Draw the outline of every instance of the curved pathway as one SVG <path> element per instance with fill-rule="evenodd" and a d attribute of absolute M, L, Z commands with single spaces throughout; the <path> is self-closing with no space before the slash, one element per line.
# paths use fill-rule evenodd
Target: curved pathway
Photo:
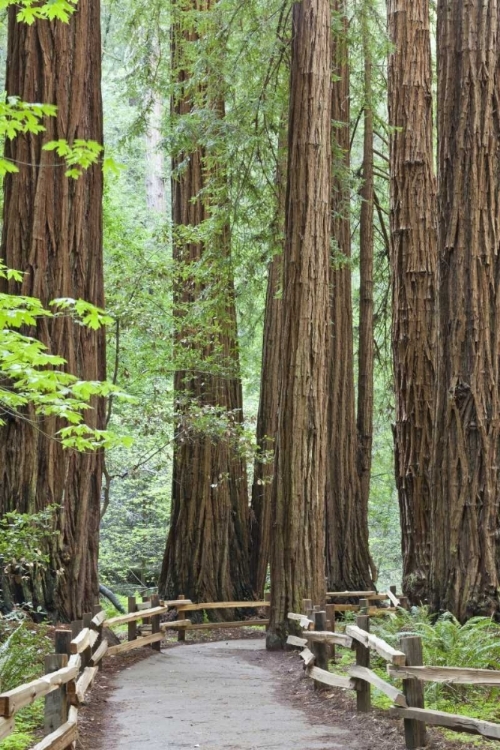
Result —
<path fill-rule="evenodd" d="M 106 713 L 107 738 L 100 750 L 137 750 L 142 747 L 151 750 L 185 750 L 193 747 L 208 750 L 358 750 L 360 746 L 349 731 L 309 721 L 303 710 L 278 699 L 272 672 L 257 663 L 255 651 L 264 649 L 264 641 L 260 639 L 197 644 L 169 649 L 138 663 L 118 674 L 114 680 L 115 689 L 108 702 Z"/>

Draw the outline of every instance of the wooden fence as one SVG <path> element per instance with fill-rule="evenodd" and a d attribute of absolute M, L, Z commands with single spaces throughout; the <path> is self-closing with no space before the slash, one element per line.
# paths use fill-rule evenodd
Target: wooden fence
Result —
<path fill-rule="evenodd" d="M 45 676 L 0 694 L 0 742 L 15 731 L 15 714 L 40 698 L 45 698 L 44 738 L 32 750 L 65 750 L 76 747 L 78 711 L 105 657 L 114 656 L 147 646 L 159 651 L 167 629 L 178 630 L 179 640 L 184 640 L 186 631 L 204 628 L 220 628 L 254 626 L 267 626 L 269 620 L 259 619 L 234 622 L 192 623 L 190 619 L 184 617 L 185 613 L 216 609 L 233 609 L 270 607 L 269 601 L 255 602 L 227 602 L 195 604 L 183 596 L 171 601 L 160 601 L 157 595 L 138 603 L 134 597 L 128 599 L 128 613 L 108 619 L 98 604 L 93 613 L 84 615 L 83 620 L 73 622 L 70 629 L 56 629 L 55 634 L 55 653 L 45 657 Z M 103 634 L 104 629 L 127 624 L 127 640 L 117 645 L 110 646 Z M 175 608 L 180 619 L 161 623 L 161 616 Z"/>
<path fill-rule="evenodd" d="M 456 731 L 477 734 L 489 739 L 500 740 L 500 724 L 434 710 L 425 710 L 423 682 L 484 686 L 500 686 L 500 671 L 485 669 L 466 669 L 455 667 L 442 667 L 424 666 L 421 637 L 401 635 L 399 651 L 380 638 L 370 633 L 370 602 L 367 596 L 360 599 L 359 608 L 362 613 L 356 617 L 356 625 L 346 625 L 344 633 L 335 632 L 335 619 L 333 605 L 327 605 L 324 611 L 312 606 L 311 600 L 304 600 L 303 607 L 305 614 L 289 613 L 287 618 L 298 623 L 302 629 L 302 636 L 289 636 L 287 644 L 302 649 L 300 654 L 309 677 L 314 680 L 316 686 L 324 685 L 356 691 L 357 711 L 366 712 L 371 709 L 371 685 L 388 696 L 394 704 L 390 714 L 404 720 L 406 747 L 412 750 L 427 746 L 426 725 L 436 725 Z M 334 654 L 337 646 L 356 650 L 356 664 L 350 667 L 347 676 L 338 675 L 328 671 L 329 660 Z M 387 671 L 390 678 L 402 680 L 402 690 L 383 679 L 370 669 L 370 652 L 375 652 L 387 662 Z M 357 595 L 363 596 L 368 592 L 345 592 L 341 595 L 350 599 Z M 340 598 L 340 594 L 336 593 L 330 597 Z"/>
<path fill-rule="evenodd" d="M 406 747 L 412 749 L 426 746 L 426 724 L 442 726 L 453 730 L 478 734 L 490 739 L 500 740 L 500 724 L 448 713 L 425 709 L 422 683 L 426 681 L 465 685 L 500 686 L 500 671 L 451 667 L 423 666 L 421 638 L 413 636 L 402 636 L 399 651 L 370 632 L 370 615 L 376 616 L 404 605 L 404 599 L 392 591 L 385 594 L 370 592 L 332 592 L 327 596 L 334 601 L 359 599 L 358 605 L 329 603 L 323 611 L 310 600 L 303 601 L 304 614 L 289 613 L 289 619 L 298 623 L 302 629 L 302 636 L 289 636 L 288 644 L 300 648 L 305 669 L 317 686 L 324 685 L 356 691 L 358 711 L 365 712 L 371 709 L 371 685 L 386 695 L 394 702 L 391 714 L 404 720 Z M 173 601 L 160 601 L 157 595 L 141 602 L 129 597 L 128 613 L 108 619 L 98 606 L 81 620 L 72 623 L 71 629 L 58 629 L 55 633 L 55 653 L 46 657 L 46 675 L 0 695 L 0 741 L 13 732 L 16 713 L 40 698 L 45 697 L 45 737 L 32 750 L 65 750 L 76 745 L 78 711 L 105 657 L 113 656 L 146 646 L 159 651 L 166 630 L 176 630 L 181 641 L 189 630 L 268 625 L 268 619 L 194 623 L 187 617 L 190 613 L 209 610 L 260 609 L 270 606 L 269 597 L 259 602 L 242 602 L 194 603 L 182 596 Z M 356 664 L 351 666 L 346 676 L 328 672 L 329 659 L 334 655 L 336 647 L 353 648 L 356 653 Z M 402 680 L 402 690 L 383 679 L 370 669 L 370 652 L 375 652 L 387 662 L 387 670 L 390 677 Z M 103 634 L 103 629 L 127 624 L 127 640 L 111 647 Z M 336 614 L 359 609 L 355 625 L 347 625 L 343 633 L 334 631 Z M 160 619 L 175 607 L 178 619 L 162 623 Z M 391 607 L 380 607 L 375 604 L 389 600 Z"/>

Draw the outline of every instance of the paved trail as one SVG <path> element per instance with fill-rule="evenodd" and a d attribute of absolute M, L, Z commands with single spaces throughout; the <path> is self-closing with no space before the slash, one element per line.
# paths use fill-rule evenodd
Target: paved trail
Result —
<path fill-rule="evenodd" d="M 272 672 L 249 659 L 249 652 L 264 648 L 263 639 L 200 644 L 171 649 L 136 664 L 118 675 L 115 682 L 117 687 L 109 701 L 107 711 L 107 739 L 100 750 L 185 750 L 192 747 L 208 750 L 359 750 L 356 740 L 348 731 L 310 722 L 303 711 L 277 698 Z"/>

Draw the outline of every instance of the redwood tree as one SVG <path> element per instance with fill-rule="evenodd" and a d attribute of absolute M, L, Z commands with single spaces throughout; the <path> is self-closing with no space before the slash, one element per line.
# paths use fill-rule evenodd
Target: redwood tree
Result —
<path fill-rule="evenodd" d="M 277 196 L 276 215 L 274 229 L 274 248 L 275 254 L 269 264 L 264 326 L 261 387 L 256 435 L 258 448 L 264 455 L 258 456 L 255 462 L 251 506 L 251 547 L 250 570 L 253 589 L 258 598 L 263 595 L 267 576 L 272 538 L 271 509 L 272 505 L 272 483 L 275 469 L 274 460 L 276 435 L 278 420 L 279 366 L 281 357 L 282 305 L 281 293 L 283 284 L 282 246 L 283 242 L 286 190 L 286 159 L 281 158 L 278 163 L 276 180 Z"/>
<path fill-rule="evenodd" d="M 273 542 L 271 550 L 271 610 L 267 644 L 270 649 L 284 646 L 289 626 L 287 612 L 300 610 L 302 598 L 307 596 L 321 604 L 325 598 L 324 563 L 324 508 L 327 438 L 326 412 L 327 408 L 328 286 L 330 243 L 331 146 L 330 133 L 331 59 L 330 4 L 327 0 L 303 0 L 293 6 L 293 31 L 290 90 L 288 168 L 284 257 L 283 326 L 280 371 L 280 390 L 275 479 L 273 486 Z"/>
<path fill-rule="evenodd" d="M 65 138 L 71 145 L 76 139 L 102 141 L 100 0 L 79 0 L 78 8 L 68 23 L 38 21 L 30 26 L 16 22 L 17 7 L 9 7 L 6 93 L 27 102 L 40 102 L 58 105 L 57 117 L 48 119 L 43 134 L 19 136 L 5 145 L 5 156 L 17 164 L 20 172 L 6 176 L 4 190 L 2 252 L 8 266 L 26 272 L 20 293 L 40 298 L 44 304 L 57 297 L 82 298 L 102 307 L 104 302 L 102 244 L 102 170 L 97 164 L 75 181 L 66 177 L 64 166 L 53 152 L 41 151 L 44 143 Z M 58 618 L 72 620 L 90 610 L 98 593 L 97 567 L 102 457 L 100 452 L 83 455 L 63 449 L 55 436 L 61 422 L 52 417 L 34 425 L 29 411 L 20 418 L 11 416 L 0 430 L 0 515 L 11 510 L 32 513 L 57 504 L 54 525 L 55 535 L 47 542 L 48 566 L 32 578 L 33 606 L 40 606 Z M 99 380 L 105 377 L 105 333 L 74 325 L 68 317 L 40 322 L 35 333 L 53 353 L 66 357 L 68 370 L 82 379 Z M 104 403 L 99 402 L 87 417 L 90 427 L 105 428 Z M 8 291 L 19 292 L 14 284 Z"/>
<path fill-rule="evenodd" d="M 431 602 L 435 610 L 449 609 L 461 620 L 476 614 L 499 614 L 499 553 L 500 450 L 499 413 L 500 292 L 498 286 L 500 271 L 499 237 L 500 233 L 500 124 L 499 113 L 500 87 L 500 6 L 497 0 L 481 3 L 461 3 L 438 0 L 438 67 L 439 265 L 437 404 L 433 460 Z"/>
<path fill-rule="evenodd" d="M 369 5 L 366 0 L 362 12 L 362 42 L 364 62 L 364 126 L 361 198 L 360 231 L 360 283 L 357 412 L 357 468 L 359 477 L 362 506 L 367 510 L 369 501 L 372 456 L 374 392 L 374 305 L 373 282 L 374 240 L 374 159 L 373 66 L 368 13 Z"/>
<path fill-rule="evenodd" d="M 174 447 L 171 521 L 159 584 L 160 592 L 170 598 L 183 594 L 196 601 L 227 601 L 245 599 L 251 595 L 249 576 L 248 500 L 245 459 L 239 448 L 237 436 L 242 420 L 242 392 L 240 376 L 234 289 L 230 259 L 230 234 L 225 221 L 213 220 L 216 207 L 212 194 L 217 190 L 217 200 L 224 200 L 225 193 L 223 172 L 215 151 L 208 152 L 201 137 L 189 153 L 182 151 L 173 155 L 173 191 L 174 256 L 178 269 L 174 305 L 177 320 L 176 345 L 180 361 L 188 359 L 190 366 L 176 370 L 174 384 L 177 414 Z M 210 71 L 195 80 L 190 67 L 191 48 L 200 41 L 196 22 L 212 10 L 214 3 L 202 0 L 176 6 L 172 37 L 172 62 L 177 85 L 172 102 L 172 114 L 177 118 L 187 117 L 203 105 L 222 122 L 225 108 Z M 217 412 L 227 419 L 229 435 L 208 433 L 192 421 L 193 406 L 208 414 Z M 213 323 L 203 338 L 190 326 L 191 313 L 208 298 Z M 212 225 L 209 248 L 203 238 L 197 239 L 195 233 L 207 228 Z M 205 273 L 203 281 L 198 271 L 202 265 Z"/>
<path fill-rule="evenodd" d="M 431 480 L 430 465 L 433 435 L 436 345 L 435 299 L 436 294 L 437 238 L 437 209 L 433 149 L 432 74 L 428 0 L 407 3 L 402 0 L 390 0 L 388 7 L 388 22 L 393 51 L 389 59 L 389 122 L 393 129 L 391 137 L 391 252 L 393 307 L 392 335 L 396 404 L 395 442 L 396 478 L 401 516 L 404 590 L 414 605 L 427 600 L 430 562 L 430 510 Z"/>
<path fill-rule="evenodd" d="M 335 0 L 335 10 L 342 19 L 342 29 L 334 34 L 333 69 L 333 80 L 331 103 L 331 114 L 334 125 L 332 134 L 334 158 L 332 202 L 333 225 L 332 230 L 334 251 L 331 260 L 330 279 L 331 283 L 330 310 L 331 319 L 329 349 L 328 424 L 328 445 L 326 501 L 326 548 L 328 584 L 331 590 L 361 590 L 372 587 L 368 538 L 368 517 L 367 498 L 362 496 L 356 462 L 357 454 L 357 437 L 355 405 L 352 303 L 351 288 L 351 240 L 349 171 L 350 165 L 350 146 L 349 67 L 346 18 L 344 0 Z"/>

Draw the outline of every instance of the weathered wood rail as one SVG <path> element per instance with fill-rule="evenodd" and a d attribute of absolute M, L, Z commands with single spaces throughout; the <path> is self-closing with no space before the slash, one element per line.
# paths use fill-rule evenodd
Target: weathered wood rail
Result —
<path fill-rule="evenodd" d="M 311 600 L 303 600 L 304 613 L 288 613 L 288 619 L 302 627 L 302 635 L 290 635 L 287 642 L 291 646 L 302 649 L 300 656 L 309 677 L 314 680 L 315 687 L 326 685 L 356 692 L 358 711 L 365 712 L 371 709 L 371 687 L 375 687 L 394 702 L 389 714 L 404 720 L 406 747 L 410 750 L 427 746 L 426 724 L 439 726 L 459 732 L 477 734 L 489 739 L 500 740 L 500 724 L 435 710 L 425 709 L 422 682 L 428 682 L 495 687 L 500 686 L 500 670 L 423 666 L 422 642 L 420 637 L 401 634 L 400 640 L 401 650 L 397 650 L 380 638 L 370 633 L 369 602 L 373 592 L 340 592 L 328 594 L 332 599 L 360 597 L 359 610 L 365 614 L 357 616 L 356 625 L 346 625 L 344 633 L 335 633 L 335 619 L 330 609 L 330 621 L 326 621 L 329 605 L 324 612 L 318 607 L 313 608 Z M 336 646 L 355 649 L 356 655 L 356 664 L 350 667 L 346 676 L 328 672 L 329 658 Z M 385 680 L 370 669 L 370 655 L 372 651 L 386 661 L 389 678 L 402 681 L 402 690 Z M 404 605 L 404 597 L 397 597 L 395 591 L 391 591 L 390 602 L 398 606 Z M 328 630 L 318 630 L 318 622 L 327 623 Z M 381 599 L 385 596 L 377 594 L 376 599 Z"/>
<path fill-rule="evenodd" d="M 45 660 L 46 673 L 43 677 L 0 694 L 0 741 L 15 731 L 15 715 L 22 709 L 43 697 L 45 698 L 45 738 L 35 745 L 34 750 L 65 750 L 70 747 L 74 747 L 77 737 L 78 711 L 108 649 L 107 641 L 102 638 L 103 624 L 106 617 L 97 605 L 93 613 L 85 614 L 83 620 L 72 623 L 71 629 L 60 629 L 55 632 L 55 654 L 48 655 Z"/>
<path fill-rule="evenodd" d="M 65 750 L 76 747 L 78 732 L 78 709 L 85 701 L 85 697 L 105 657 L 111 657 L 147 646 L 159 651 L 167 629 L 178 631 L 180 640 L 184 639 L 186 631 L 209 628 L 223 628 L 267 626 L 268 620 L 258 619 L 229 622 L 194 623 L 184 615 L 189 612 L 223 609 L 259 609 L 270 606 L 269 600 L 257 602 L 240 602 L 194 603 L 182 596 L 175 600 L 160 601 L 157 595 L 140 603 L 130 596 L 128 603 L 128 613 L 107 619 L 104 611 L 97 604 L 92 614 L 86 614 L 82 621 L 73 622 L 70 629 L 59 629 L 55 631 L 55 653 L 45 657 L 46 675 L 0 695 L 0 742 L 15 731 L 15 714 L 38 699 L 45 698 L 45 717 L 44 726 L 46 735 L 32 750 Z M 104 629 L 127 625 L 127 640 L 111 647 L 103 636 Z M 160 618 L 175 609 L 179 619 L 162 623 Z"/>

